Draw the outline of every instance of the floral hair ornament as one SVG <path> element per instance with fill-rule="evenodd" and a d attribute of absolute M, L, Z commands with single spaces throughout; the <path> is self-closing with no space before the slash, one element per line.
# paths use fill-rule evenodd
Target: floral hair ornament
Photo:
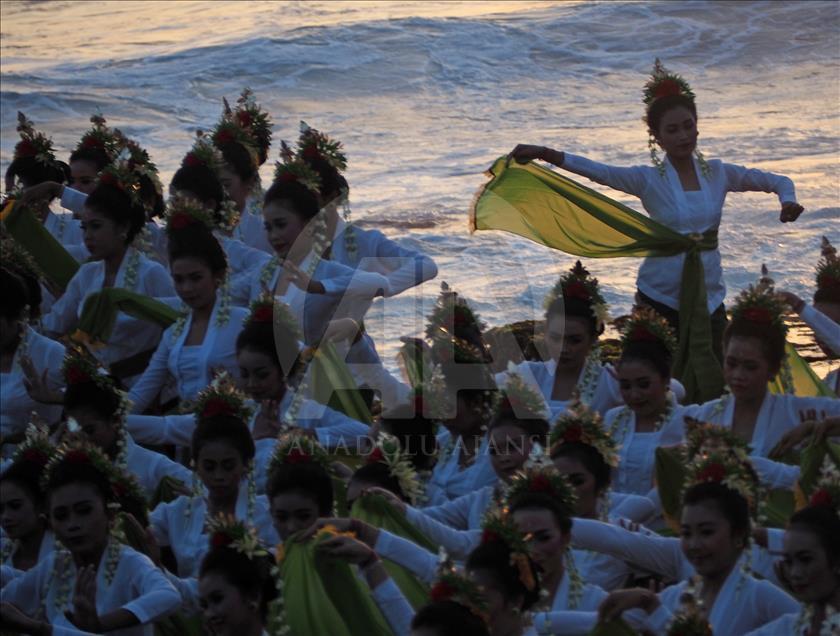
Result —
<path fill-rule="evenodd" d="M 506 514 L 519 498 L 532 494 L 543 494 L 553 499 L 560 505 L 563 512 L 570 517 L 575 515 L 576 495 L 567 477 L 561 473 L 551 464 L 542 463 L 538 465 L 528 465 L 513 475 L 509 483 L 503 499 L 503 510 Z"/>
<path fill-rule="evenodd" d="M 816 282 L 818 290 L 826 290 L 831 289 L 840 294 L 840 259 L 837 255 L 837 251 L 831 244 L 827 238 L 823 235 L 821 246 L 821 256 L 816 268 Z"/>
<path fill-rule="evenodd" d="M 434 343 L 440 340 L 447 340 L 453 336 L 461 338 L 470 337 L 471 342 L 480 339 L 487 326 L 472 309 L 466 300 L 455 291 L 445 281 L 441 283 L 441 290 L 431 314 L 428 318 L 425 333 L 426 337 Z"/>
<path fill-rule="evenodd" d="M 677 349 L 677 343 L 674 333 L 666 319 L 649 307 L 641 307 L 636 309 L 625 323 L 622 331 L 621 342 L 622 348 L 626 348 L 631 342 L 660 342 L 673 355 Z"/>
<path fill-rule="evenodd" d="M 549 436 L 549 444 L 552 449 L 566 443 L 581 443 L 592 447 L 599 453 L 606 464 L 612 467 L 617 467 L 619 462 L 618 447 L 613 439 L 603 426 L 600 414 L 578 401 L 572 404 L 556 422 Z"/>
<path fill-rule="evenodd" d="M 33 123 L 22 112 L 18 111 L 17 118 L 18 119 L 17 130 L 21 138 L 19 142 L 15 145 L 13 157 L 15 159 L 32 157 L 39 163 L 49 166 L 55 164 L 56 160 L 54 148 L 52 140 L 44 134 L 35 130 Z"/>
<path fill-rule="evenodd" d="M 4 226 L 0 226 L 0 246 L 0 261 L 4 267 L 13 271 L 40 281 L 44 279 L 44 274 L 29 252 L 22 246 L 10 235 L 6 231 Z"/>
<path fill-rule="evenodd" d="M 209 544 L 211 549 L 230 548 L 242 554 L 252 561 L 256 557 L 268 556 L 268 551 L 261 545 L 255 528 L 247 525 L 232 515 L 222 513 L 208 520 L 208 526 Z"/>
<path fill-rule="evenodd" d="M 367 464 L 382 463 L 388 467 L 389 474 L 396 479 L 404 495 L 415 505 L 423 499 L 425 490 L 408 456 L 401 447 L 399 441 L 395 436 L 385 433 L 380 433 L 373 448 L 365 460 Z"/>
<path fill-rule="evenodd" d="M 710 423 L 702 422 L 693 418 L 685 417 L 685 436 L 686 442 L 685 449 L 687 462 L 699 457 L 707 456 L 712 453 L 720 453 L 728 455 L 738 460 L 746 461 L 751 451 L 750 446 L 740 437 L 734 434 L 729 428 Z"/>
<path fill-rule="evenodd" d="M 283 433 L 279 436 L 269 464 L 268 471 L 269 475 L 281 465 L 288 464 L 320 464 L 330 475 L 332 471 L 330 455 L 318 441 L 307 435 L 290 430 Z"/>
<path fill-rule="evenodd" d="M 51 441 L 49 435 L 49 429 L 46 424 L 38 421 L 34 421 L 29 423 L 26 429 L 24 440 L 16 447 L 13 458 L 13 463 L 26 462 L 38 466 L 43 470 L 49 463 L 55 452 L 55 446 Z"/>
<path fill-rule="evenodd" d="M 128 138 L 121 131 L 117 130 L 115 132 L 118 137 L 118 142 L 121 146 L 121 154 L 125 154 L 127 158 L 127 168 L 141 177 L 147 178 L 154 188 L 156 194 L 162 197 L 163 191 L 163 186 L 159 176 L 159 172 L 157 167 L 152 161 L 147 151 L 135 140 Z"/>
<path fill-rule="evenodd" d="M 457 570 L 451 560 L 442 551 L 440 558 L 437 577 L 429 592 L 430 602 L 454 602 L 464 607 L 489 626 L 489 615 L 485 597 L 480 587 Z"/>
<path fill-rule="evenodd" d="M 259 158 L 259 150 L 257 141 L 252 135 L 250 130 L 241 124 L 228 104 L 227 99 L 223 97 L 224 110 L 221 119 L 211 134 L 212 141 L 216 147 L 220 149 L 227 144 L 236 143 L 240 144 L 248 153 L 251 159 L 252 166 L 256 168 L 260 165 Z"/>
<path fill-rule="evenodd" d="M 840 469 L 827 453 L 824 459 L 813 491 L 809 499 L 809 505 L 814 506 L 827 506 L 836 511 L 840 510 Z"/>
<path fill-rule="evenodd" d="M 505 382 L 502 388 L 502 397 L 497 403 L 495 411 L 497 416 L 505 414 L 511 414 L 518 418 L 525 419 L 548 419 L 550 414 L 542 395 L 524 380 L 517 367 L 513 362 L 509 360 Z"/>
<path fill-rule="evenodd" d="M 121 149 L 121 133 L 107 126 L 106 120 L 101 113 L 96 113 L 89 118 L 92 125 L 91 129 L 84 133 L 76 147 L 75 151 L 88 150 L 101 150 L 105 155 L 109 162 L 113 162 L 117 157 Z"/>
<path fill-rule="evenodd" d="M 130 154 L 127 147 L 107 166 L 99 173 L 98 184 L 106 185 L 110 185 L 126 193 L 130 199 L 133 206 L 144 207 L 142 199 L 141 199 L 139 174 L 130 166 Z"/>
<path fill-rule="evenodd" d="M 189 227 L 198 224 L 204 225 L 211 232 L 215 226 L 212 212 L 197 199 L 181 195 L 175 195 L 169 201 L 165 215 L 166 231 L 169 234 Z"/>
<path fill-rule="evenodd" d="M 760 498 L 761 492 L 757 476 L 749 461 L 735 458 L 726 453 L 714 452 L 703 456 L 699 456 L 690 462 L 687 468 L 688 472 L 688 478 L 685 484 L 684 491 L 694 486 L 705 483 L 718 483 L 741 495 L 748 503 L 753 516 L 757 517 L 757 509 Z"/>
<path fill-rule="evenodd" d="M 245 394 L 237 388 L 234 379 L 227 371 L 221 371 L 206 388 L 200 391 L 196 399 L 195 408 L 196 417 L 200 420 L 218 416 L 228 416 L 237 418 L 248 423 L 253 411 L 247 406 Z"/>
<path fill-rule="evenodd" d="M 565 300 L 572 299 L 582 300 L 590 305 L 592 314 L 596 321 L 597 332 L 602 332 L 606 323 L 609 319 L 608 308 L 606 302 L 601 294 L 598 279 L 591 276 L 588 270 L 578 260 L 570 271 L 561 277 L 546 297 L 544 304 L 547 309 L 554 300 L 561 297 Z"/>
<path fill-rule="evenodd" d="M 342 143 L 307 125 L 305 121 L 300 121 L 300 134 L 297 144 L 299 157 L 305 160 L 322 159 L 338 171 L 346 171 L 347 163 L 347 158 L 343 151 Z"/>
<path fill-rule="evenodd" d="M 239 126 L 248 131 L 255 142 L 259 153 L 258 161 L 261 166 L 267 159 L 272 137 L 270 115 L 259 106 L 251 89 L 246 87 L 241 93 L 232 112 L 231 117 Z"/>
<path fill-rule="evenodd" d="M 68 387 L 79 384 L 92 383 L 102 390 L 118 397 L 119 403 L 114 418 L 119 426 L 123 425 L 127 416 L 131 409 L 131 403 L 126 392 L 118 388 L 115 379 L 101 366 L 96 358 L 86 349 L 79 344 L 68 344 L 62 367 L 62 374 Z"/>
<path fill-rule="evenodd" d="M 293 182 L 297 182 L 304 186 L 317 196 L 320 196 L 320 191 L 321 181 L 319 176 L 309 165 L 305 160 L 295 156 L 291 149 L 284 141 L 281 141 L 280 160 L 275 162 L 274 181 L 282 183 Z"/>
<path fill-rule="evenodd" d="M 786 312 L 785 302 L 774 292 L 772 279 L 768 277 L 766 267 L 762 264 L 762 277 L 757 285 L 751 285 L 737 296 L 732 312 L 732 320 L 770 326 L 778 330 L 786 336 L 788 329 L 784 322 L 783 317 Z"/>
<path fill-rule="evenodd" d="M 421 384 L 414 388 L 412 399 L 416 413 L 428 419 L 435 420 L 443 420 L 453 417 L 456 411 L 455 393 L 447 387 L 447 383 L 440 364 L 432 364 L 429 375 L 423 378 Z"/>
<path fill-rule="evenodd" d="M 116 499 L 112 482 L 113 475 L 112 464 L 104 452 L 86 440 L 79 438 L 71 438 L 59 445 L 55 450 L 46 466 L 42 479 L 45 492 L 52 476 L 58 466 L 67 464 L 88 465 L 94 468 L 101 476 L 107 486 L 107 503 L 112 503 Z"/>
<path fill-rule="evenodd" d="M 520 580 L 528 591 L 534 591 L 538 584 L 538 577 L 534 570 L 530 557 L 530 550 L 528 544 L 528 537 L 521 532 L 509 515 L 497 510 L 490 510 L 482 521 L 482 527 L 481 544 L 504 543 L 508 548 L 511 554 L 511 563 L 518 571 Z"/>

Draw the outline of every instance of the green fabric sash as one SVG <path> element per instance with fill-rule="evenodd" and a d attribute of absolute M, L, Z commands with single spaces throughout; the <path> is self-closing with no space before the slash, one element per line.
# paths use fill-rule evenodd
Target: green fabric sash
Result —
<path fill-rule="evenodd" d="M 372 416 L 346 364 L 339 356 L 332 343 L 322 342 L 317 348 L 311 363 L 311 388 L 314 399 L 354 419 L 367 424 L 372 424 Z"/>
<path fill-rule="evenodd" d="M 826 397 L 836 397 L 832 390 L 822 382 L 808 363 L 801 357 L 792 344 L 788 342 L 786 346 L 786 356 L 783 366 L 790 370 L 790 379 L 786 382 L 782 371 L 769 383 L 768 388 L 772 393 L 780 394 L 791 393 L 797 396 Z M 793 391 L 787 391 L 789 387 Z"/>
<path fill-rule="evenodd" d="M 710 231 L 700 235 L 685 236 L 599 193 L 557 173 L 532 163 L 518 164 L 500 156 L 489 170 L 490 180 L 478 195 L 471 210 L 471 225 L 473 230 L 500 230 L 516 234 L 546 246 L 579 256 L 591 258 L 640 257 L 662 257 L 686 253 L 681 280 L 679 349 L 675 358 L 674 374 L 686 388 L 688 402 L 704 402 L 721 396 L 724 384 L 721 366 L 713 352 L 704 273 L 700 252 L 717 248 L 717 231 Z"/>
<path fill-rule="evenodd" d="M 434 553 L 438 548 L 380 495 L 368 494 L 360 497 L 355 501 L 350 516 L 409 540 Z M 403 567 L 389 560 L 384 560 L 384 566 L 404 595 L 414 608 L 418 609 L 429 602 L 428 588 Z"/>
<path fill-rule="evenodd" d="M 85 301 L 79 323 L 78 330 L 93 342 L 108 342 L 112 332 L 118 313 L 122 312 L 137 319 L 155 323 L 165 328 L 175 322 L 182 315 L 178 311 L 150 297 L 142 295 L 120 288 L 106 288 L 88 296 Z"/>
<path fill-rule="evenodd" d="M 392 633 L 388 625 L 372 598 L 367 586 L 357 578 L 350 566 L 346 562 L 325 557 L 316 550 L 319 539 L 306 542 L 290 541 L 285 546 L 285 555 L 279 570 L 284 582 L 283 592 L 286 621 L 292 634 L 308 635 L 353 636 L 359 634 L 374 636 L 384 636 Z"/>
<path fill-rule="evenodd" d="M 79 264 L 49 232 L 27 207 L 16 205 L 14 200 L 10 200 L 0 214 L 0 218 L 11 236 L 30 254 L 41 270 L 48 281 L 62 290 L 66 289 L 67 285 L 79 268 Z"/>

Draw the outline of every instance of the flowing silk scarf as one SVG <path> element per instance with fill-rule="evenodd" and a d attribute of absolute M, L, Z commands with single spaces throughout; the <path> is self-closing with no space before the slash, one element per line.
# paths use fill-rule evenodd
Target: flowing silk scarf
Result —
<path fill-rule="evenodd" d="M 487 172 L 491 179 L 478 194 L 471 210 L 471 230 L 500 230 L 516 234 L 546 246 L 579 256 L 593 258 L 640 257 L 664 257 L 684 253 L 679 309 L 680 319 L 679 348 L 675 358 L 673 372 L 686 388 L 688 402 L 704 402 L 721 396 L 724 384 L 721 367 L 713 352 L 704 273 L 700 252 L 717 248 L 717 231 L 685 236 L 585 186 L 534 163 L 518 164 L 500 156 Z"/>

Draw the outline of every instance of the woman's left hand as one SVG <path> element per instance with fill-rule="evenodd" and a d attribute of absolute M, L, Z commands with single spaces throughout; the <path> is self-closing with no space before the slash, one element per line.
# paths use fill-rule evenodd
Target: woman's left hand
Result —
<path fill-rule="evenodd" d="M 376 560 L 377 556 L 373 549 L 361 541 L 357 539 L 347 536 L 341 536 L 337 535 L 328 538 L 322 541 L 318 545 L 318 550 L 329 556 L 342 559 L 350 563 L 360 564 L 372 562 Z"/>
<path fill-rule="evenodd" d="M 803 206 L 794 202 L 783 202 L 779 220 L 783 223 L 792 222 L 796 221 L 804 210 Z"/>
<path fill-rule="evenodd" d="M 65 612 L 65 617 L 72 623 L 81 630 L 96 633 L 102 632 L 100 621 L 96 608 L 96 567 L 89 565 L 78 569 L 73 600 L 73 613 Z"/>
<path fill-rule="evenodd" d="M 321 294 L 325 293 L 324 286 L 318 281 L 312 279 L 309 275 L 288 259 L 284 260 L 285 273 L 290 283 L 307 292 L 317 294 Z"/>
<path fill-rule="evenodd" d="M 44 369 L 43 373 L 39 375 L 31 359 L 27 354 L 20 357 L 20 365 L 24 375 L 23 384 L 30 398 L 37 402 L 45 404 L 59 404 L 63 403 L 63 396 L 60 392 L 51 390 L 48 385 L 48 369 Z"/>

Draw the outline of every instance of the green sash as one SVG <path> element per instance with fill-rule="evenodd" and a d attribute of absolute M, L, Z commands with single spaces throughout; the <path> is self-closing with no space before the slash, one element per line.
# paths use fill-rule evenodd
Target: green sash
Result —
<path fill-rule="evenodd" d="M 89 295 L 85 300 L 78 327 L 79 331 L 94 342 L 108 342 L 112 332 L 118 313 L 122 312 L 137 319 L 155 323 L 165 328 L 175 322 L 181 314 L 176 310 L 153 298 L 135 293 L 121 288 L 107 288 Z"/>
<path fill-rule="evenodd" d="M 14 200 L 10 200 L 4 208 L 0 217 L 9 233 L 32 257 L 50 283 L 64 290 L 71 279 L 79 268 L 79 264 L 49 232 L 27 207 L 16 205 Z"/>
<path fill-rule="evenodd" d="M 679 347 L 672 372 L 686 387 L 688 402 L 704 402 L 721 396 L 724 384 L 721 367 L 713 352 L 704 273 L 700 252 L 717 248 L 717 231 L 709 231 L 702 235 L 685 236 L 595 191 L 534 163 L 518 164 L 500 156 L 489 170 L 490 180 L 479 194 L 471 209 L 471 225 L 474 230 L 501 230 L 519 235 L 546 246 L 579 256 L 593 258 L 640 257 L 662 257 L 685 253 L 681 282 Z"/>
<path fill-rule="evenodd" d="M 372 424 L 372 416 L 346 364 L 338 355 L 332 343 L 322 342 L 317 348 L 310 364 L 312 376 L 311 389 L 315 400 L 345 414 L 350 417 L 366 424 Z"/>
<path fill-rule="evenodd" d="M 804 360 L 790 343 L 786 343 L 786 356 L 783 369 L 767 386 L 771 393 L 784 394 L 789 392 L 797 396 L 826 397 L 836 397 L 829 387 L 824 384 L 816 374 L 808 363 Z M 785 366 L 791 372 L 788 379 L 784 378 L 784 370 Z M 793 391 L 788 391 L 789 387 Z"/>

